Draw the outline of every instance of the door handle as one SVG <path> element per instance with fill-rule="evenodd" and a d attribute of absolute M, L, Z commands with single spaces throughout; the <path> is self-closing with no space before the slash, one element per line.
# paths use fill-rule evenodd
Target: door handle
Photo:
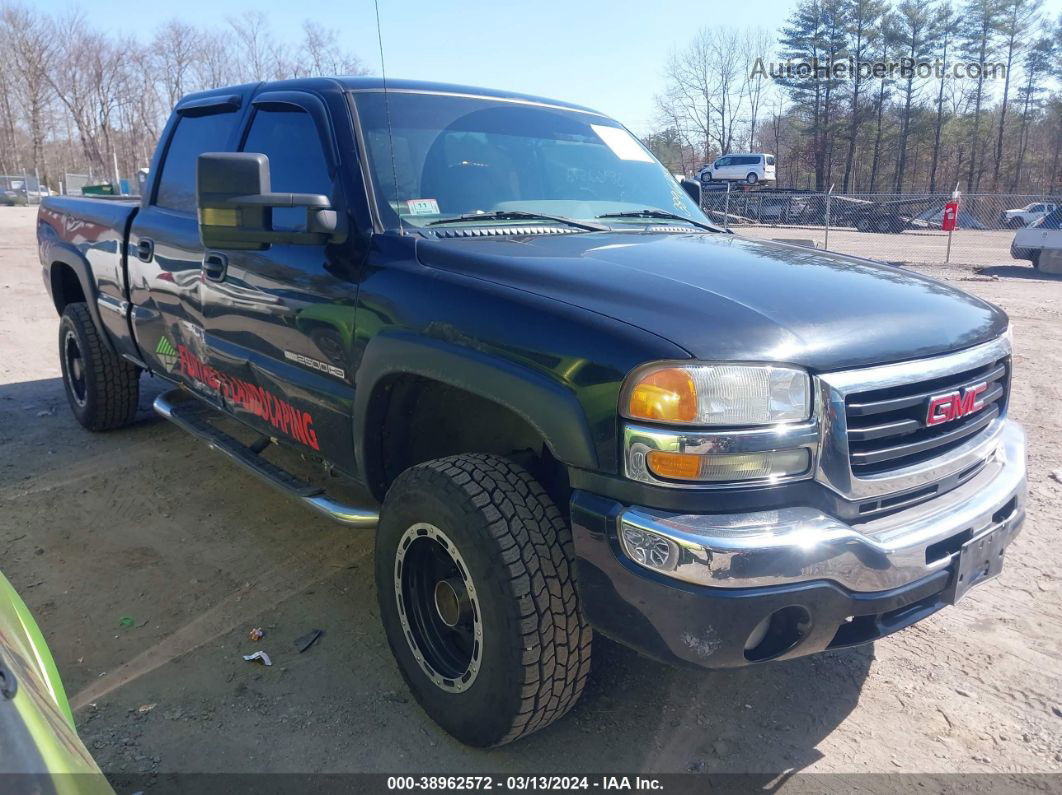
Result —
<path fill-rule="evenodd" d="M 136 254 L 139 259 L 145 262 L 149 262 L 152 260 L 154 249 L 154 244 L 152 240 L 146 238 L 142 238 L 137 242 Z"/>
<path fill-rule="evenodd" d="M 228 261 L 225 255 L 217 253 L 210 253 L 205 256 L 202 267 L 203 276 L 208 280 L 218 282 L 223 281 L 226 274 Z"/>

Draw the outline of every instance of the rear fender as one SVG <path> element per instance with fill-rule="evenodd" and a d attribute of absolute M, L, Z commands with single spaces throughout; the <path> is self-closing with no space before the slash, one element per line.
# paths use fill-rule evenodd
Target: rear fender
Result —
<path fill-rule="evenodd" d="M 60 265 L 68 267 L 75 275 L 80 285 L 91 317 L 109 351 L 117 352 L 109 330 L 102 317 L 99 302 L 99 291 L 89 263 L 75 247 L 62 241 L 55 240 L 41 244 L 41 258 L 45 265 L 45 283 L 58 313 L 62 313 L 62 297 L 56 295 L 54 290 L 57 278 L 55 268 Z"/>

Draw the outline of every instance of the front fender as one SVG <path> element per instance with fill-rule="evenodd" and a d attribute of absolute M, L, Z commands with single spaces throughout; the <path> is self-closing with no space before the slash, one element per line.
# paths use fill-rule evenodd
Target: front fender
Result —
<path fill-rule="evenodd" d="M 583 406 L 571 390 L 539 373 L 493 354 L 460 346 L 448 341 L 405 333 L 384 334 L 374 337 L 367 346 L 355 379 L 354 421 L 356 464 L 359 472 L 366 472 L 366 434 L 358 432 L 366 427 L 370 404 L 376 385 L 389 376 L 406 374 L 425 377 L 469 392 L 502 405 L 521 416 L 542 436 L 555 458 L 567 465 L 592 470 L 597 469 L 598 461 L 593 439 Z"/>

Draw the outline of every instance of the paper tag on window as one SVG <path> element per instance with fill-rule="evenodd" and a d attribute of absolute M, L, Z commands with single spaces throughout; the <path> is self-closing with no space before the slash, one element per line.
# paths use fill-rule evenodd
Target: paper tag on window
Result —
<path fill-rule="evenodd" d="M 439 214 L 439 209 L 437 200 L 433 199 L 412 199 L 406 201 L 409 213 L 412 215 L 435 215 Z"/>
<path fill-rule="evenodd" d="M 589 125 L 598 136 L 610 149 L 616 156 L 623 160 L 653 162 L 652 158 L 632 135 L 624 129 L 602 125 Z"/>

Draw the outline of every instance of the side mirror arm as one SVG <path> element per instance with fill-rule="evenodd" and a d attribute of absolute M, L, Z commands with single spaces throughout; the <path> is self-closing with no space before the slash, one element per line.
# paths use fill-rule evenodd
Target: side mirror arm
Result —
<path fill-rule="evenodd" d="M 305 208 L 307 214 L 306 231 L 282 231 L 242 228 L 240 232 L 241 239 L 249 243 L 263 244 L 276 243 L 303 244 L 319 244 L 340 243 L 346 240 L 346 226 L 343 215 L 333 209 L 327 196 L 316 194 L 288 193 L 264 193 L 238 196 L 224 195 L 203 197 L 203 202 L 209 206 L 200 209 L 201 222 L 217 226 L 244 227 L 240 222 L 243 211 L 260 212 L 275 208 Z"/>

